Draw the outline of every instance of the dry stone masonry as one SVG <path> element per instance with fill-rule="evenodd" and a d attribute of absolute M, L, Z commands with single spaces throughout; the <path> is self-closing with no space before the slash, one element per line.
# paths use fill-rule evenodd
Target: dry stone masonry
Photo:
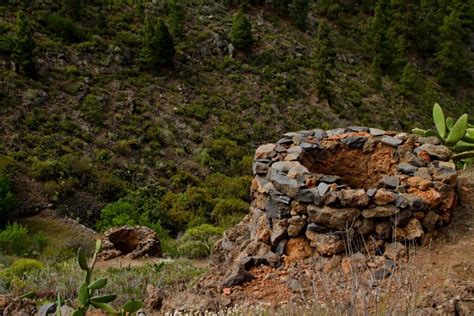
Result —
<path fill-rule="evenodd" d="M 154 230 L 144 226 L 123 226 L 121 227 L 112 228 L 104 232 L 102 240 L 102 250 L 98 257 L 102 260 L 109 260 L 118 257 L 124 256 L 131 259 L 135 259 L 141 257 L 162 257 L 160 240 Z"/>
<path fill-rule="evenodd" d="M 332 256 L 346 251 L 348 246 L 372 252 L 383 252 L 386 243 L 418 240 L 449 221 L 457 200 L 455 190 L 457 179 L 455 165 L 449 161 L 450 150 L 439 143 L 438 139 L 363 127 L 350 127 L 324 131 L 319 129 L 288 133 L 275 143 L 262 145 L 256 150 L 253 165 L 254 178 L 251 189 L 251 213 L 265 213 L 267 229 L 261 230 L 259 239 L 268 245 L 277 255 L 288 254 L 287 244 L 293 239 L 308 242 L 313 250 L 324 256 Z"/>

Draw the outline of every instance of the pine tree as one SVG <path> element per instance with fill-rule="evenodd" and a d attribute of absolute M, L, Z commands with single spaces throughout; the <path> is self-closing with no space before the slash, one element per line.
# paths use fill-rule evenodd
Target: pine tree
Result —
<path fill-rule="evenodd" d="M 167 4 L 168 13 L 169 19 L 170 30 L 174 37 L 174 38 L 178 38 L 182 36 L 184 29 L 185 12 L 183 7 L 178 0 L 169 0 Z"/>
<path fill-rule="evenodd" d="M 229 34 L 230 39 L 232 43 L 235 48 L 245 50 L 249 50 L 254 42 L 252 35 L 251 24 L 245 15 L 242 9 L 238 9 L 240 10 L 235 14 L 233 18 L 231 30 Z"/>
<path fill-rule="evenodd" d="M 321 21 L 318 27 L 316 43 L 316 48 L 314 60 L 314 66 L 316 73 L 315 79 L 316 87 L 321 97 L 329 97 L 329 92 L 330 88 L 329 81 L 332 77 L 331 75 L 331 71 L 334 66 L 334 61 L 335 53 L 333 45 L 330 39 L 330 31 L 329 27 L 325 21 Z"/>
<path fill-rule="evenodd" d="M 146 17 L 143 33 L 143 46 L 139 57 L 141 62 L 151 68 L 155 69 L 160 66 L 172 65 L 175 52 L 175 50 L 173 38 L 163 20 L 159 20 L 156 24 L 150 17 Z"/>
<path fill-rule="evenodd" d="M 443 84 L 449 86 L 457 83 L 466 76 L 466 70 L 469 69 L 469 61 L 466 56 L 465 47 L 465 42 L 467 35 L 467 33 L 463 26 L 464 22 L 461 16 L 461 11 L 459 7 L 453 8 L 449 15 L 444 18 L 443 23 L 440 29 L 440 44 L 438 52 L 436 54 L 436 60 L 440 66 L 437 76 L 438 80 Z"/>
<path fill-rule="evenodd" d="M 307 16 L 309 8 L 309 0 L 292 0 L 291 4 L 289 6 L 289 15 L 293 22 L 302 30 L 306 30 L 306 26 Z"/>
<path fill-rule="evenodd" d="M 407 63 L 403 70 L 402 74 L 399 81 L 398 90 L 401 94 L 408 97 L 419 94 L 421 90 L 423 85 L 421 75 L 415 66 L 411 63 Z"/>
<path fill-rule="evenodd" d="M 33 57 L 33 51 L 36 46 L 32 34 L 33 34 L 27 17 L 22 10 L 17 13 L 16 26 L 16 31 L 14 39 L 14 48 L 12 53 L 11 58 L 15 65 L 16 72 L 22 71 L 26 74 L 33 77 L 36 75 L 36 68 L 35 63 Z"/>
<path fill-rule="evenodd" d="M 387 33 L 387 26 L 388 22 L 387 13 L 387 5 L 385 0 L 380 0 L 377 4 L 374 11 L 374 15 L 370 21 L 366 39 L 365 42 L 365 47 L 367 51 L 373 55 L 374 61 L 372 64 L 373 71 L 375 67 L 380 67 L 380 70 L 388 65 L 386 63 L 388 58 L 387 55 L 388 46 Z M 378 69 L 375 73 L 379 73 Z"/>

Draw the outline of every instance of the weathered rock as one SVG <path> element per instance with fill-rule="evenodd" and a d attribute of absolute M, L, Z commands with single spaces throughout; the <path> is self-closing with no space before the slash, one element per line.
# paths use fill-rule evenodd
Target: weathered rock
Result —
<path fill-rule="evenodd" d="M 143 303 L 143 308 L 147 310 L 152 312 L 156 311 L 160 311 L 165 297 L 164 293 L 160 288 L 156 287 L 149 283 L 146 287 L 146 297 Z"/>
<path fill-rule="evenodd" d="M 231 287 L 243 284 L 243 283 L 248 282 L 254 279 L 255 279 L 255 277 L 241 266 L 237 266 L 233 268 L 231 273 L 226 277 L 222 284 L 223 287 Z"/>
<path fill-rule="evenodd" d="M 374 194 L 373 200 L 376 205 L 386 205 L 394 202 L 397 196 L 396 194 L 391 191 L 384 189 L 380 189 L 378 190 L 377 190 L 375 196 Z"/>
<path fill-rule="evenodd" d="M 416 218 L 412 218 L 409 222 L 405 228 L 406 234 L 407 232 L 406 239 L 409 240 L 414 240 L 423 236 L 424 232 L 421 224 Z"/>
<path fill-rule="evenodd" d="M 323 182 L 321 182 L 317 187 L 318 192 L 320 197 L 324 197 L 324 196 L 328 191 L 330 188 L 331 187 L 327 184 Z"/>
<path fill-rule="evenodd" d="M 418 137 L 417 139 L 419 143 L 424 144 L 440 145 L 441 143 L 440 139 L 438 137 L 432 136 L 428 136 L 430 137 Z"/>
<path fill-rule="evenodd" d="M 386 221 L 381 221 L 383 222 L 377 222 L 375 225 L 375 231 L 382 239 L 387 240 L 391 237 L 392 232 L 392 228 L 390 222 Z"/>
<path fill-rule="evenodd" d="M 124 226 L 116 228 L 112 228 L 106 231 L 102 239 L 102 250 L 98 257 L 103 260 L 108 260 L 116 257 L 123 256 L 133 259 L 146 256 L 154 257 L 158 257 L 162 256 L 161 250 L 161 246 L 159 238 L 154 230 L 144 226 Z"/>
<path fill-rule="evenodd" d="M 360 215 L 360 210 L 353 208 L 347 208 L 339 209 L 333 208 L 326 206 L 320 207 L 313 205 L 308 205 L 308 221 L 314 223 L 327 227 L 342 230 L 351 226 L 356 218 Z"/>
<path fill-rule="evenodd" d="M 317 188 L 314 188 L 310 189 L 303 189 L 299 191 L 297 196 L 295 198 L 296 201 L 305 203 L 309 203 L 320 204 L 321 200 L 321 198 L 319 194 L 319 190 Z"/>
<path fill-rule="evenodd" d="M 387 145 L 391 146 L 396 147 L 402 144 L 403 142 L 404 141 L 400 139 L 395 137 L 388 136 L 384 136 L 383 138 L 382 136 L 381 142 Z"/>
<path fill-rule="evenodd" d="M 371 188 L 369 189 L 368 189 L 366 193 L 369 198 L 370 198 L 374 197 L 377 191 L 377 189 L 375 188 Z"/>
<path fill-rule="evenodd" d="M 38 316 L 42 316 L 53 315 L 56 311 L 56 307 L 58 306 L 54 303 L 45 303 L 47 304 L 43 304 L 38 311 Z"/>
<path fill-rule="evenodd" d="M 358 132 L 369 133 L 370 131 L 371 130 L 367 127 L 363 126 L 349 126 L 348 129 L 354 132 Z"/>
<path fill-rule="evenodd" d="M 307 230 L 306 232 L 306 236 L 310 241 L 310 245 L 316 248 L 318 252 L 322 255 L 328 256 L 332 256 L 340 253 L 344 251 L 345 247 L 344 242 L 339 235 L 331 234 L 323 234 L 317 233 Z"/>
<path fill-rule="evenodd" d="M 408 209 L 403 209 L 405 210 L 401 210 L 393 219 L 392 218 L 394 225 L 399 226 L 406 226 L 411 218 L 412 218 L 413 213 L 412 210 Z"/>
<path fill-rule="evenodd" d="M 438 181 L 452 185 L 455 185 L 457 181 L 457 173 L 455 169 L 447 166 L 439 165 L 438 163 L 438 167 L 432 165 L 429 168 L 430 171 L 434 180 Z"/>
<path fill-rule="evenodd" d="M 271 161 L 272 160 L 267 160 L 261 159 L 263 160 L 258 160 L 253 162 L 252 169 L 254 175 L 261 175 L 263 176 L 267 174 L 268 172 Z"/>
<path fill-rule="evenodd" d="M 364 207 L 368 205 L 369 203 L 369 199 L 365 192 L 365 190 L 363 189 L 354 190 L 350 189 L 344 189 L 339 192 L 339 199 L 341 203 L 341 206 L 346 207 Z"/>
<path fill-rule="evenodd" d="M 432 183 L 432 182 L 426 179 L 419 177 L 415 176 L 407 179 L 406 181 L 409 186 L 412 187 L 422 190 L 426 190 L 431 187 Z"/>
<path fill-rule="evenodd" d="M 431 211 L 427 213 L 423 219 L 422 224 L 423 227 L 429 231 L 436 229 L 439 226 L 440 222 L 440 216 L 437 214 Z"/>
<path fill-rule="evenodd" d="M 323 175 L 320 177 L 320 181 L 323 182 L 330 184 L 336 183 L 340 182 L 342 178 L 340 176 L 332 175 Z"/>
<path fill-rule="evenodd" d="M 387 205 L 385 206 L 377 206 L 373 208 L 363 210 L 362 212 L 362 216 L 366 218 L 376 218 L 393 216 L 399 212 L 399 210 L 396 206 L 392 205 Z"/>
<path fill-rule="evenodd" d="M 402 244 L 398 242 L 393 242 L 395 243 L 390 243 L 385 245 L 385 249 L 384 256 L 389 259 L 395 260 L 395 261 L 404 256 L 407 254 L 406 249 L 406 247 Z"/>
<path fill-rule="evenodd" d="M 429 189 L 424 191 L 414 188 L 409 188 L 408 193 L 415 195 L 419 197 L 425 201 L 431 208 L 435 208 L 436 207 L 441 203 L 441 197 L 440 193 L 436 190 L 432 188 Z"/>
<path fill-rule="evenodd" d="M 404 163 L 402 163 L 397 166 L 398 171 L 399 171 L 405 174 L 412 175 L 414 175 L 418 168 L 410 164 Z"/>
<path fill-rule="evenodd" d="M 294 237 L 298 236 L 303 229 L 305 227 L 306 223 L 305 219 L 300 216 L 293 216 L 288 220 L 289 224 L 287 232 L 289 237 Z"/>
<path fill-rule="evenodd" d="M 284 159 L 284 160 L 289 161 L 298 160 L 303 152 L 303 148 L 300 146 L 292 146 L 294 147 L 290 147 L 287 151 L 287 154 Z"/>
<path fill-rule="evenodd" d="M 311 256 L 313 252 L 308 240 L 305 237 L 301 236 L 302 237 L 290 238 L 286 244 L 285 251 L 286 256 L 285 261 L 286 262 L 300 261 L 305 259 Z"/>
<path fill-rule="evenodd" d="M 359 149 L 364 147 L 366 140 L 367 142 L 367 137 L 361 136 L 351 136 L 353 137 L 349 137 L 342 140 L 342 143 L 346 144 L 350 148 L 355 148 Z"/>
<path fill-rule="evenodd" d="M 422 168 L 417 168 L 419 169 L 415 172 L 415 176 L 431 181 L 432 179 L 431 173 L 430 173 L 429 169 L 425 167 L 420 167 Z"/>
<path fill-rule="evenodd" d="M 275 246 L 279 243 L 279 241 L 287 237 L 287 234 L 288 222 L 285 218 L 280 220 L 273 220 L 273 224 L 271 236 L 271 243 L 274 247 Z"/>
<path fill-rule="evenodd" d="M 417 148 L 416 148 L 414 152 L 418 154 L 422 151 L 424 151 L 430 155 L 431 156 L 441 160 L 447 160 L 450 158 L 451 152 L 448 148 L 442 145 L 435 145 L 427 143 L 421 146 Z"/>
<path fill-rule="evenodd" d="M 265 206 L 264 208 L 269 218 L 281 219 L 287 217 L 290 213 L 291 199 L 287 196 L 278 191 L 271 191 L 267 198 L 265 202 Z"/>
<path fill-rule="evenodd" d="M 392 176 L 385 176 L 382 180 L 382 184 L 387 188 L 391 189 L 395 189 L 400 183 L 400 181 L 398 177 Z"/>
<path fill-rule="evenodd" d="M 413 194 L 400 194 L 397 198 L 395 202 L 395 205 L 399 208 L 404 209 L 408 209 L 414 212 L 417 211 L 425 211 L 427 210 L 429 206 L 427 202 L 421 197 L 417 195 Z M 422 192 L 424 191 L 420 191 L 418 192 Z"/>
<path fill-rule="evenodd" d="M 37 310 L 36 307 L 36 302 L 30 299 L 14 298 L 8 304 L 3 311 L 3 315 L 28 316 L 35 315 Z"/>
<path fill-rule="evenodd" d="M 376 136 L 381 136 L 385 135 L 385 131 L 380 129 L 372 128 L 370 128 L 369 131 L 371 135 Z"/>
<path fill-rule="evenodd" d="M 296 197 L 300 188 L 300 185 L 296 180 L 288 178 L 287 175 L 279 172 L 272 171 L 272 169 L 269 170 L 270 180 L 276 188 L 279 191 L 292 198 Z"/>
<path fill-rule="evenodd" d="M 360 225 L 361 226 L 357 227 L 357 232 L 363 236 L 365 236 L 369 234 L 374 231 L 375 226 L 374 225 L 374 220 L 370 218 L 362 218 L 360 221 Z"/>
<path fill-rule="evenodd" d="M 264 144 L 266 145 L 261 145 L 261 146 L 257 148 L 254 156 L 254 160 L 262 159 L 273 158 L 274 157 L 273 150 L 275 149 L 276 145 L 274 144 Z"/>
<path fill-rule="evenodd" d="M 344 128 L 335 128 L 337 129 L 327 130 L 326 133 L 329 137 L 340 135 L 343 134 L 345 134 L 347 130 Z"/>

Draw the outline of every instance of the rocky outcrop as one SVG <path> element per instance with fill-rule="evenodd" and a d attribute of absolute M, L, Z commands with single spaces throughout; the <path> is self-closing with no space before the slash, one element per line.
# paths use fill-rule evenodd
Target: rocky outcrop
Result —
<path fill-rule="evenodd" d="M 123 226 L 116 228 L 111 228 L 104 233 L 102 240 L 102 250 L 99 255 L 99 259 L 104 260 L 109 260 L 121 256 L 125 256 L 131 259 L 147 256 L 154 257 L 158 257 L 162 256 L 160 241 L 154 230 L 143 226 Z"/>

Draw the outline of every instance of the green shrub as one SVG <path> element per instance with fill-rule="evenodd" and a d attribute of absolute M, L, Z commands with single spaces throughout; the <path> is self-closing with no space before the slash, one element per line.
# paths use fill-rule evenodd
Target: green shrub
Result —
<path fill-rule="evenodd" d="M 104 231 L 109 228 L 118 226 L 129 225 L 137 225 L 140 221 L 140 215 L 137 210 L 135 206 L 126 201 L 120 200 L 119 201 L 106 205 L 101 211 L 100 219 L 97 223 L 96 226 L 99 231 Z"/>
<path fill-rule="evenodd" d="M 101 102 L 97 96 L 93 94 L 88 94 L 85 98 L 82 105 L 81 109 L 85 116 L 88 121 L 98 125 L 102 124 L 105 118 L 105 115 L 103 106 Z"/>
<path fill-rule="evenodd" d="M 252 27 L 243 10 L 239 10 L 233 17 L 232 26 L 229 36 L 230 39 L 235 48 L 245 50 L 249 50 L 254 42 L 252 35 Z"/>
<path fill-rule="evenodd" d="M 182 193 L 174 194 L 172 201 L 172 206 L 169 212 L 171 219 L 177 230 L 183 229 L 186 225 L 191 226 L 199 223 L 208 218 L 213 208 L 213 202 L 211 194 L 204 188 L 195 187 L 191 187 Z"/>
<path fill-rule="evenodd" d="M 3 253 L 8 254 L 23 255 L 27 251 L 28 245 L 27 247 L 28 232 L 27 228 L 19 224 L 15 223 L 7 226 L 3 231 L 0 232 L 0 249 Z"/>
<path fill-rule="evenodd" d="M 0 227 L 4 225 L 8 220 L 14 219 L 14 211 L 16 203 L 16 200 L 10 188 L 10 183 L 8 177 L 0 172 Z"/>
<path fill-rule="evenodd" d="M 35 161 L 32 165 L 32 175 L 37 179 L 42 181 L 55 180 L 62 178 L 66 175 L 66 169 L 64 165 L 59 161 L 51 159 L 40 161 Z"/>
<path fill-rule="evenodd" d="M 83 31 L 78 27 L 76 25 L 73 20 L 68 17 L 64 17 L 56 14 L 50 14 L 46 19 L 46 24 L 48 29 L 52 34 L 56 35 L 66 41 L 72 43 L 81 41 L 85 36 Z"/>
<path fill-rule="evenodd" d="M 3 279 L 8 285 L 12 280 L 16 278 L 24 278 L 25 275 L 30 273 L 36 271 L 44 269 L 43 263 L 35 259 L 22 258 L 14 261 L 12 265 L 6 269 L 0 272 L 0 279 Z"/>
<path fill-rule="evenodd" d="M 126 183 L 119 178 L 115 176 L 111 175 L 103 176 L 105 175 L 100 175 L 98 179 L 98 185 L 97 192 L 104 201 L 109 202 L 115 201 L 122 197 L 126 195 Z"/>
<path fill-rule="evenodd" d="M 224 230 L 222 228 L 213 226 L 208 224 L 204 224 L 199 226 L 188 229 L 183 236 L 178 242 L 178 253 L 182 256 L 190 258 L 206 257 L 206 256 L 210 255 L 212 248 L 214 244 L 221 236 Z"/>
<path fill-rule="evenodd" d="M 244 216 L 248 212 L 249 204 L 239 199 L 235 198 L 228 198 L 224 199 L 216 199 L 216 204 L 212 212 L 211 216 L 214 222 L 218 224 L 223 227 L 229 227 Z"/>

